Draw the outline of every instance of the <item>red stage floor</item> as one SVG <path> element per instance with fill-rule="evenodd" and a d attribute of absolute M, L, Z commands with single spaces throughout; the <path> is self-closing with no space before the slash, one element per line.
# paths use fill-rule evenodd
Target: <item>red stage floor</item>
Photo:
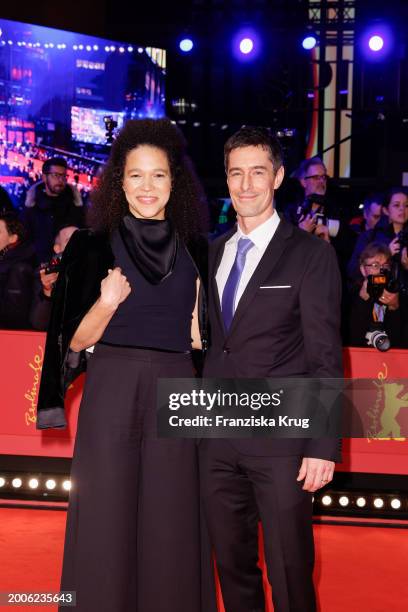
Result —
<path fill-rule="evenodd" d="M 339 526 L 335 525 L 316 525 L 315 530 L 316 554 L 317 558 L 315 575 L 320 604 L 320 612 L 408 612 L 408 529 Z M 0 591 L 37 592 L 58 591 L 66 513 L 59 511 L 0 508 Z M 49 612 L 56 610 L 55 606 L 17 606 L 17 610 Z"/>

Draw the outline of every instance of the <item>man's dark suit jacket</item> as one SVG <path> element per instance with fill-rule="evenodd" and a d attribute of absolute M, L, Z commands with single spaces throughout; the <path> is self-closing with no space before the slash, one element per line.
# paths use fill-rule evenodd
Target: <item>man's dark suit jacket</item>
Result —
<path fill-rule="evenodd" d="M 343 377 L 340 326 L 341 281 L 334 250 L 331 245 L 281 219 L 277 229 L 243 294 L 238 304 L 229 332 L 225 332 L 215 277 L 222 258 L 225 242 L 236 232 L 235 228 L 212 243 L 210 250 L 210 279 L 209 314 L 211 330 L 211 345 L 205 363 L 204 376 L 216 378 L 268 378 L 297 377 L 338 378 Z M 271 439 L 259 437 L 255 439 L 241 439 L 229 440 L 241 453 L 253 455 L 296 455 L 333 460 L 339 460 L 339 442 L 336 438 L 306 439 Z"/>

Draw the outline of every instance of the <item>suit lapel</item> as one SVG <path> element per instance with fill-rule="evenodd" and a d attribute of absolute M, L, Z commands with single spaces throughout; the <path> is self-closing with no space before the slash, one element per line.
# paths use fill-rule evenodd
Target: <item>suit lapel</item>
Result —
<path fill-rule="evenodd" d="M 267 247 L 260 261 L 246 287 L 240 299 L 232 321 L 228 336 L 232 334 L 236 326 L 243 314 L 249 306 L 260 286 L 266 277 L 270 275 L 273 270 L 279 262 L 288 244 L 287 240 L 293 233 L 293 226 L 283 219 L 281 219 L 274 235 Z"/>
<path fill-rule="evenodd" d="M 218 243 L 215 249 L 214 249 L 209 272 L 211 285 L 211 292 L 212 292 L 214 308 L 221 327 L 225 332 L 224 324 L 222 316 L 220 299 L 216 279 L 217 272 L 222 259 L 226 242 L 235 234 L 237 229 L 235 225 L 232 229 L 227 232 Z"/>

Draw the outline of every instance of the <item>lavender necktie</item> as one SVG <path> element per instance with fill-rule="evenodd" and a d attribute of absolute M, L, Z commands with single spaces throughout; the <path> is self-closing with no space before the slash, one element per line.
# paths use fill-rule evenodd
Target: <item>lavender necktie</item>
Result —
<path fill-rule="evenodd" d="M 254 246 L 252 242 L 249 238 L 240 238 L 238 242 L 236 256 L 224 288 L 222 296 L 222 315 L 226 331 L 229 331 L 234 314 L 234 307 L 236 295 L 239 284 L 245 264 L 247 252 Z"/>

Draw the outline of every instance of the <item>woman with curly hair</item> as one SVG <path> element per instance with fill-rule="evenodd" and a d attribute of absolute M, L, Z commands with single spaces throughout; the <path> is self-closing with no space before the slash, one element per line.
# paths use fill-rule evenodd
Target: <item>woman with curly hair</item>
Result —
<path fill-rule="evenodd" d="M 84 393 L 80 409 L 71 477 L 73 482 L 68 515 L 61 590 L 76 591 L 76 610 L 83 612 L 208 612 L 215 609 L 211 586 L 210 557 L 201 530 L 196 449 L 195 440 L 158 438 L 156 434 L 156 387 L 158 378 L 192 377 L 191 347 L 206 341 L 205 318 L 199 311 L 198 286 L 205 281 L 206 243 L 200 238 L 203 203 L 202 191 L 192 169 L 181 134 L 167 119 L 128 121 L 114 143 L 92 203 L 90 218 L 91 230 L 77 230 L 65 250 L 58 279 L 47 340 L 38 409 L 38 428 L 64 427 L 63 388 L 88 364 Z"/>

